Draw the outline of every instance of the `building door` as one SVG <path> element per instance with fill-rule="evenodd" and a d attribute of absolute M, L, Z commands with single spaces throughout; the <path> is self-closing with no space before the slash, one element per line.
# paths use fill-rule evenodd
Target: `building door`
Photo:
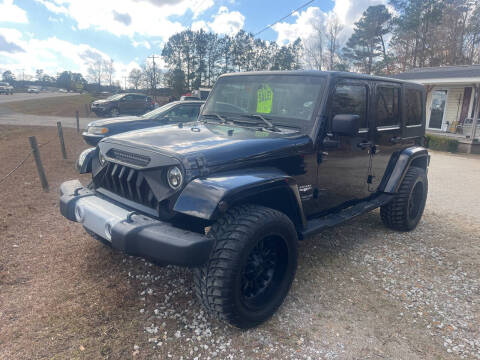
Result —
<path fill-rule="evenodd" d="M 442 130 L 442 128 L 447 98 L 447 90 L 436 90 L 432 92 L 432 98 L 430 116 L 428 128 L 432 129 Z"/>

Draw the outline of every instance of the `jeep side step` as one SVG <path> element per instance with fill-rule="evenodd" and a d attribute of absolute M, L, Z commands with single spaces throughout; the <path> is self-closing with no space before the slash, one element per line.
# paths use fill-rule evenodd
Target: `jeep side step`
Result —
<path fill-rule="evenodd" d="M 365 200 L 342 210 L 317 218 L 312 219 L 308 221 L 306 226 L 301 234 L 303 238 L 310 236 L 326 228 L 332 227 L 351 219 L 362 214 L 377 208 L 387 203 L 393 199 L 394 195 L 383 193 L 375 197 Z"/>

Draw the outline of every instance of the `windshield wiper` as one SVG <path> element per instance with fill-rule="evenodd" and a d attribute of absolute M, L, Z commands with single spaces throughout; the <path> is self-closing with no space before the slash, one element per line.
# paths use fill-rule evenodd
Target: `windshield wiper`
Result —
<path fill-rule="evenodd" d="M 276 126 L 263 116 L 259 114 L 241 114 L 241 116 L 252 118 L 256 118 L 260 119 L 267 125 L 267 129 L 274 130 L 272 131 L 278 132 L 280 131 Z"/>
<path fill-rule="evenodd" d="M 220 120 L 222 124 L 225 124 L 227 122 L 226 119 L 219 115 L 220 114 L 214 113 L 210 113 L 212 114 L 202 114 L 202 117 L 208 117 L 212 118 L 212 117 L 216 118 Z"/>

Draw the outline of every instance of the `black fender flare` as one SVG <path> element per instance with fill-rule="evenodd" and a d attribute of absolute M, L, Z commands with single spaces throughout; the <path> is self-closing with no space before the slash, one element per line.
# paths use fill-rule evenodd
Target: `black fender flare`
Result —
<path fill-rule="evenodd" d="M 78 160 L 77 158 L 76 167 L 77 169 L 80 174 L 89 173 L 92 171 L 92 161 L 93 159 L 97 154 L 96 148 L 92 147 L 85 150 L 80 153 Z"/>
<path fill-rule="evenodd" d="M 207 220 L 215 220 L 231 207 L 236 205 L 247 199 L 253 198 L 267 192 L 276 191 L 288 194 L 287 199 L 281 199 L 288 202 L 288 209 L 294 215 L 290 216 L 295 225 L 301 227 L 305 226 L 306 221 L 297 185 L 295 179 L 277 168 L 253 168 L 223 172 L 202 178 L 197 178 L 188 183 L 175 202 L 173 210 L 180 213 Z"/>
<path fill-rule="evenodd" d="M 389 162 L 383 178 L 379 186 L 379 190 L 386 193 L 396 193 L 404 177 L 410 166 L 416 166 L 421 167 L 427 170 L 430 160 L 430 156 L 426 148 L 419 146 L 413 146 L 415 147 L 410 147 L 392 155 Z"/>

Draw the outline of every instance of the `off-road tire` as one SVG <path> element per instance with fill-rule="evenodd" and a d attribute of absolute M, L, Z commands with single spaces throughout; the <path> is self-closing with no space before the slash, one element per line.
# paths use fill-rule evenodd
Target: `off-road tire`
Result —
<path fill-rule="evenodd" d="M 407 172 L 394 199 L 380 209 L 381 218 L 385 226 L 398 231 L 411 231 L 416 227 L 424 211 L 428 190 L 428 181 L 425 169 L 414 167 L 410 167 Z M 412 214 L 412 205 L 415 209 Z M 420 198 L 415 201 L 415 196 Z M 421 196 L 417 193 L 421 190 Z"/>
<path fill-rule="evenodd" d="M 282 303 L 288 293 L 296 272 L 298 254 L 297 247 L 297 235 L 295 227 L 289 218 L 281 212 L 261 206 L 253 205 L 242 205 L 231 209 L 211 227 L 208 236 L 212 236 L 215 242 L 209 261 L 203 266 L 194 270 L 194 281 L 196 294 L 201 304 L 211 315 L 236 327 L 245 329 L 257 326 L 271 317 Z M 277 249 L 272 251 L 277 255 L 271 282 L 254 300 L 246 300 L 243 288 L 247 265 L 251 263 L 251 256 L 260 244 L 266 247 L 271 246 Z M 258 299 L 265 299 L 265 304 Z M 254 302 L 258 300 L 260 304 Z"/>

